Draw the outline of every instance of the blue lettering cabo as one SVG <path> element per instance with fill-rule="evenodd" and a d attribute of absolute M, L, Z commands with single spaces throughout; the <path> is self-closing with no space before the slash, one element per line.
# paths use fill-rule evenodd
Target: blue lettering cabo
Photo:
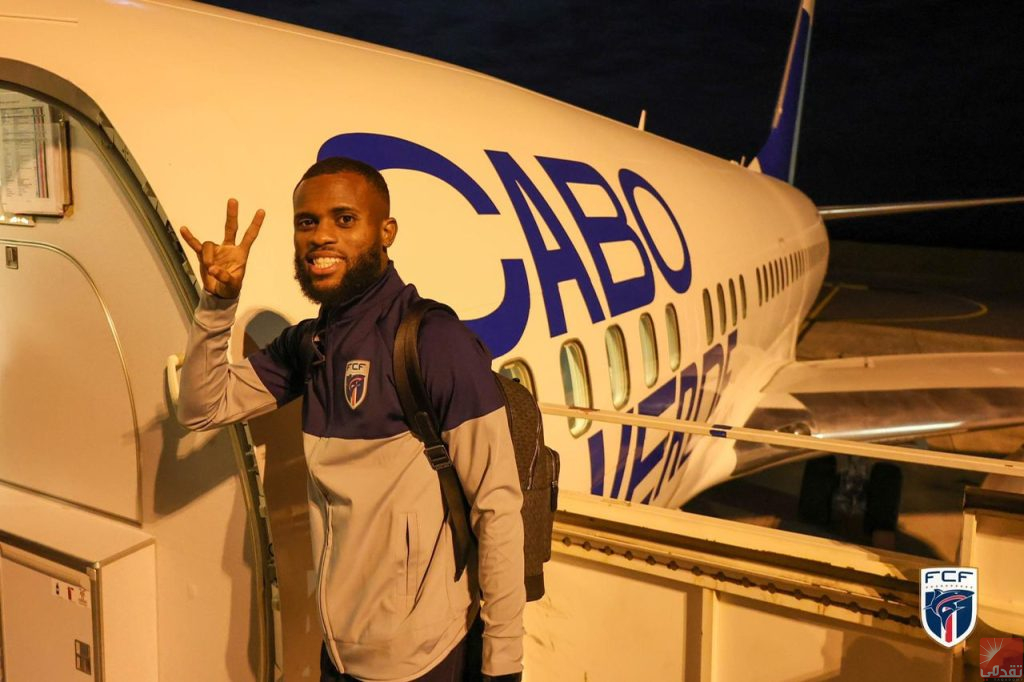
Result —
<path fill-rule="evenodd" d="M 577 224 L 595 264 L 610 318 L 653 302 L 656 290 L 650 257 L 671 288 L 679 294 L 688 290 L 692 277 L 688 247 L 679 223 L 662 196 L 649 182 L 632 170 L 622 168 L 618 173 L 619 186 L 643 238 L 628 224 L 622 204 L 605 178 L 595 168 L 578 161 L 545 157 L 537 157 Z M 559 283 L 575 282 L 593 323 L 607 318 L 595 288 L 576 249 L 546 200 L 519 164 L 505 151 L 485 151 L 511 202 L 527 242 L 540 285 L 551 338 L 567 332 Z M 401 138 L 373 133 L 348 133 L 335 136 L 321 146 L 317 158 L 340 155 L 359 159 L 381 170 L 404 169 L 422 172 L 440 180 L 459 193 L 479 215 L 493 215 L 501 213 L 481 185 L 449 159 L 431 149 Z M 525 266 L 522 259 L 501 259 L 505 289 L 502 301 L 489 315 L 466 322 L 487 345 L 496 358 L 515 348 L 525 330 L 531 304 Z M 635 199 L 638 190 L 649 193 L 661 206 L 678 236 L 684 258 L 680 270 L 671 269 L 658 249 Z M 643 275 L 615 282 L 602 247 L 611 243 L 628 243 L 641 259 Z M 615 216 L 587 216 L 570 185 L 588 185 L 599 188 L 611 202 Z M 533 212 L 542 218 L 558 247 L 547 249 Z"/>

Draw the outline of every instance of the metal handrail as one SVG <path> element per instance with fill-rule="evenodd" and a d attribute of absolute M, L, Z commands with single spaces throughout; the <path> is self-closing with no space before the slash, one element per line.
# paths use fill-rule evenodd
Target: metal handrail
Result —
<path fill-rule="evenodd" d="M 569 407 L 541 402 L 539 406 L 543 414 L 625 425 L 751 442 L 892 461 L 1024 478 L 1024 462 L 997 460 L 941 451 L 928 451 L 898 446 L 825 438 L 743 427 L 623 413 L 597 409 Z"/>

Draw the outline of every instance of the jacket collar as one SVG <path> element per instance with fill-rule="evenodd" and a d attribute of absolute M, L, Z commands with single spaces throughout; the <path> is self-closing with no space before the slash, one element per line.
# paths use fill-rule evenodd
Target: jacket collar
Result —
<path fill-rule="evenodd" d="M 385 270 L 379 279 L 361 293 L 339 304 L 321 306 L 320 312 L 317 320 L 317 328 L 323 328 L 362 316 L 393 300 L 405 286 L 396 269 L 393 261 L 389 260 Z"/>

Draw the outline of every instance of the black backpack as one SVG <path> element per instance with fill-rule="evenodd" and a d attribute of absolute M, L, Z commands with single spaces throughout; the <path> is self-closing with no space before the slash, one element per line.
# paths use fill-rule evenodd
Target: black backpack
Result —
<path fill-rule="evenodd" d="M 544 595 L 543 563 L 550 559 L 553 518 L 557 503 L 559 466 L 559 454 L 544 444 L 541 415 L 536 400 L 527 388 L 503 375 L 494 373 L 504 398 L 523 497 L 525 587 L 528 601 L 537 600 Z M 421 299 L 410 306 L 397 331 L 393 357 L 396 388 L 410 431 L 423 442 L 426 456 L 438 475 L 447 519 L 452 531 L 457 580 L 461 577 L 475 539 L 469 525 L 468 503 L 444 441 L 440 435 L 438 420 L 430 405 L 422 379 L 417 344 L 419 328 L 425 314 L 433 309 L 456 315 L 449 307 L 428 299 Z"/>

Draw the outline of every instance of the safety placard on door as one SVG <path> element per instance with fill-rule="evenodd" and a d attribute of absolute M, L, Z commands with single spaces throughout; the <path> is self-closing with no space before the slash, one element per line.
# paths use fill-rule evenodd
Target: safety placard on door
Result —
<path fill-rule="evenodd" d="M 51 594 L 55 597 L 78 605 L 84 607 L 89 607 L 91 603 L 89 590 L 73 584 L 68 583 L 55 579 L 51 579 Z"/>

